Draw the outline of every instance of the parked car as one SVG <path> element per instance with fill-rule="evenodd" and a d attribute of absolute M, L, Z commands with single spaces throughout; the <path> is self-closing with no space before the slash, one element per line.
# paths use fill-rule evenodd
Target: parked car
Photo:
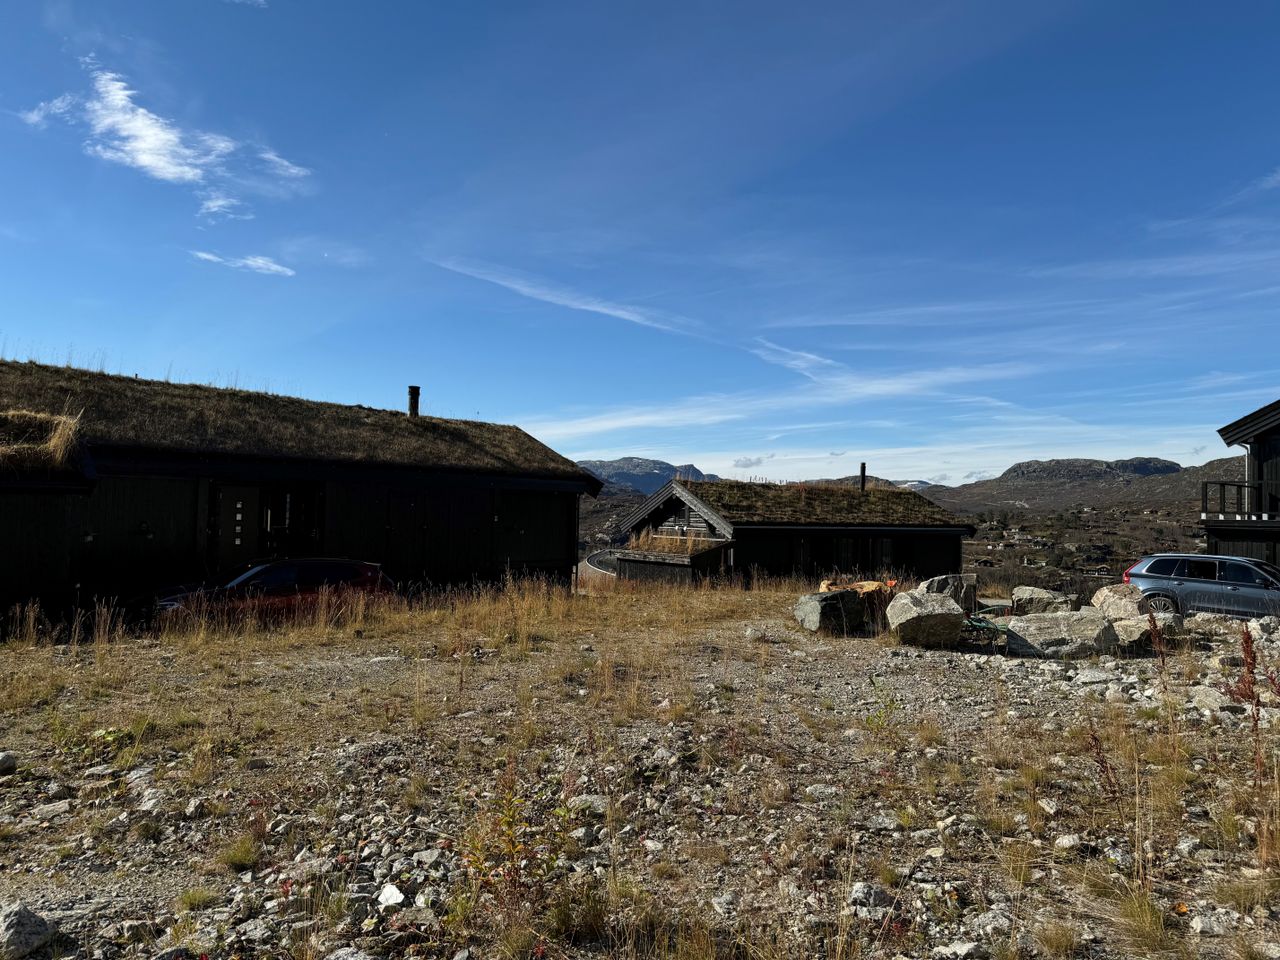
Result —
<path fill-rule="evenodd" d="M 255 563 L 223 585 L 203 586 L 171 593 L 158 599 L 155 609 L 159 614 L 202 606 L 228 607 L 236 610 L 251 609 L 266 615 L 283 615 L 314 601 L 323 590 L 339 593 L 352 592 L 375 594 L 390 592 L 393 586 L 378 564 L 342 559 L 320 558 L 301 558 Z"/>
<path fill-rule="evenodd" d="M 1138 586 L 1153 611 L 1189 614 L 1197 612 L 1223 613 L 1241 617 L 1259 617 L 1280 614 L 1280 568 L 1264 561 L 1240 557 L 1185 554 L 1160 554 L 1142 558 L 1124 573 L 1124 581 Z"/>

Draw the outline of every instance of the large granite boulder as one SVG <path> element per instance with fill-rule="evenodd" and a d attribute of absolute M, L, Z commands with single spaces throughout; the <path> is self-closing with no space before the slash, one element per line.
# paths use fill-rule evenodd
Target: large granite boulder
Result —
<path fill-rule="evenodd" d="M 54 937 L 57 931 L 54 925 L 18 901 L 0 905 L 0 960 L 19 960 L 46 946 Z"/>
<path fill-rule="evenodd" d="M 889 603 L 886 613 L 888 623 L 901 643 L 930 647 L 944 647 L 953 645 L 958 642 L 965 614 L 960 605 L 951 597 L 935 593 L 908 592 L 899 594 Z"/>
<path fill-rule="evenodd" d="M 923 581 L 915 588 L 914 593 L 935 594 L 951 597 L 964 611 L 973 611 L 977 609 L 977 593 L 976 574 L 946 574 Z"/>
<path fill-rule="evenodd" d="M 1135 585 L 1122 583 L 1104 586 L 1094 593 L 1092 600 L 1092 606 L 1100 610 L 1105 617 L 1112 620 L 1134 619 L 1146 615 L 1148 609 L 1139 588 Z"/>
<path fill-rule="evenodd" d="M 1008 654 L 1048 658 L 1074 659 L 1114 650 L 1118 644 L 1117 635 L 1109 620 L 1097 609 L 1085 608 L 1074 612 L 1056 612 L 1033 614 L 1013 618 L 1009 623 L 1006 635 Z"/>
<path fill-rule="evenodd" d="M 1078 608 L 1078 604 L 1073 604 L 1073 599 L 1059 592 L 1032 586 L 1018 586 L 1013 589 L 1012 594 L 1011 611 L 1015 616 L 1039 613 L 1058 612 L 1068 612 Z"/>
<path fill-rule="evenodd" d="M 1181 616 L 1170 613 L 1158 613 L 1154 615 L 1113 621 L 1112 625 L 1121 646 L 1133 650 L 1150 648 L 1152 644 L 1151 616 L 1155 618 L 1156 624 L 1166 642 L 1174 640 L 1183 633 L 1184 628 Z"/>
<path fill-rule="evenodd" d="M 850 634 L 862 628 L 866 620 L 867 602 L 863 594 L 855 590 L 837 590 L 829 592 L 810 594 L 801 597 L 794 607 L 795 619 L 807 630 L 842 635 Z"/>

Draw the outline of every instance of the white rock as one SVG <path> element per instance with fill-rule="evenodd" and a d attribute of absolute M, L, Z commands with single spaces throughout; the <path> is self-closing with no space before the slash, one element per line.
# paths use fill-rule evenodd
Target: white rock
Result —
<path fill-rule="evenodd" d="M 806 788 L 806 795 L 814 799 L 832 799 L 838 796 L 840 792 L 836 786 L 823 783 L 817 783 Z"/>
<path fill-rule="evenodd" d="M 377 901 L 380 906 L 387 907 L 397 906 L 403 903 L 406 898 L 403 892 L 394 883 L 387 883 L 381 889 L 378 896 Z"/>

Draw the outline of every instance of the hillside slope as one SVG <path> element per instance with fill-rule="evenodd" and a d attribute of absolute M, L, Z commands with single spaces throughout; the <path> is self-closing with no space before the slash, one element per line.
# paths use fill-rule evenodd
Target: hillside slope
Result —
<path fill-rule="evenodd" d="M 931 499 L 955 511 L 978 512 L 989 510 L 1028 510 L 1034 512 L 1055 512 L 1076 507 L 1102 507 L 1125 504 L 1159 507 L 1191 506 L 1199 503 L 1202 480 L 1243 478 L 1243 457 L 1228 457 L 1185 468 L 1171 461 L 1154 458 L 1136 458 L 1120 461 L 1067 459 L 1015 463 L 999 477 L 953 487 L 933 486 L 920 491 Z"/>

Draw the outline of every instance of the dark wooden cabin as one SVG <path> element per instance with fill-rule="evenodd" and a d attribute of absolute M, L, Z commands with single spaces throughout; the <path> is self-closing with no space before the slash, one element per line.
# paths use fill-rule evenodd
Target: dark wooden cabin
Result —
<path fill-rule="evenodd" d="M 1280 540 L 1280 401 L 1276 401 L 1221 428 L 1218 432 L 1228 446 L 1244 446 L 1245 452 L 1245 477 L 1232 480 L 1205 481 L 1202 486 L 1201 517 L 1207 540 L 1207 551 L 1211 554 L 1242 556 L 1277 563 Z"/>
<path fill-rule="evenodd" d="M 598 493 L 600 481 L 514 426 L 417 416 L 416 388 L 411 389 L 409 413 L 197 385 L 161 382 L 30 363 L 0 362 L 0 599 L 7 604 L 34 598 L 52 604 L 87 603 L 95 597 L 130 597 L 170 584 L 223 578 L 257 559 L 321 555 L 375 562 L 401 584 L 444 584 L 496 579 L 509 571 L 570 579 L 576 560 L 579 495 Z"/>
<path fill-rule="evenodd" d="M 672 480 L 621 521 L 620 527 L 647 548 L 619 552 L 619 575 L 625 578 L 689 581 L 714 573 L 728 573 L 813 576 L 832 573 L 872 575 L 887 571 L 923 578 L 962 570 L 962 541 L 975 530 L 932 502 L 910 490 L 877 486 L 865 488 L 853 483 L 760 483 Z"/>

